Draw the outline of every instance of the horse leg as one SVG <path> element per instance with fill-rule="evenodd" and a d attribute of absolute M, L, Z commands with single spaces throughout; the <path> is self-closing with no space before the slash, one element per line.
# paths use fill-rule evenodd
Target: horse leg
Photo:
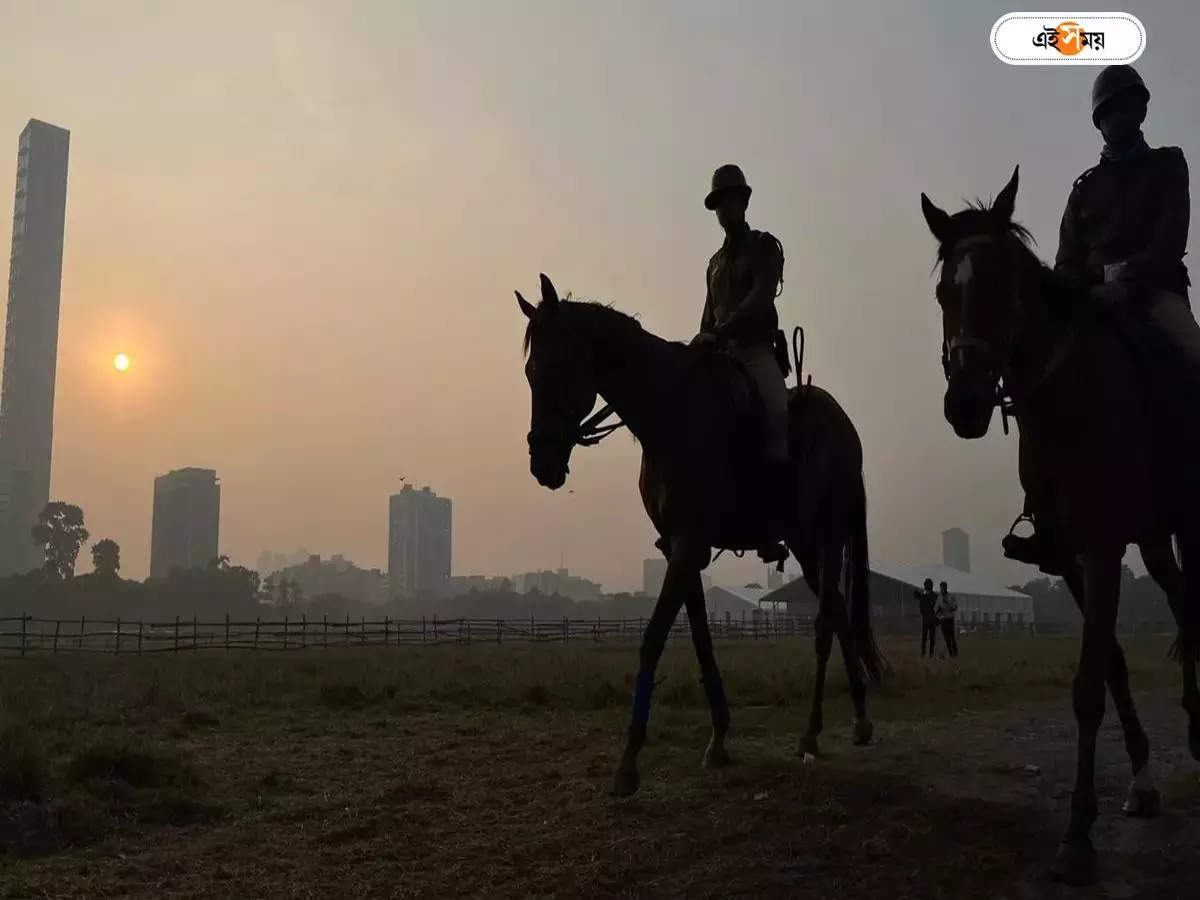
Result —
<path fill-rule="evenodd" d="M 733 762 L 724 744 L 730 723 L 730 718 L 721 676 L 716 663 L 707 617 L 702 581 L 698 570 L 690 575 L 689 591 L 685 603 L 694 647 L 701 672 L 701 681 L 709 706 L 712 725 L 712 735 L 703 758 L 704 766 L 713 768 L 728 765 Z"/>
<path fill-rule="evenodd" d="M 823 553 L 815 560 L 810 557 L 805 561 L 793 546 L 793 551 L 801 562 L 806 583 L 819 600 L 818 613 L 814 625 L 817 666 L 808 728 L 801 742 L 800 752 L 806 761 L 818 755 L 818 739 L 823 726 L 822 706 L 828 660 L 831 652 L 834 628 L 831 598 L 826 588 L 828 580 L 824 572 L 825 562 Z"/>
<path fill-rule="evenodd" d="M 700 572 L 707 563 L 708 548 L 704 548 L 703 555 L 678 541 L 673 541 L 663 585 L 653 613 L 646 627 L 641 647 L 630 722 L 625 747 L 614 777 L 612 793 L 617 796 L 628 796 L 636 792 L 639 785 L 637 758 L 645 740 L 656 668 L 675 618 L 695 584 L 700 582 Z"/>
<path fill-rule="evenodd" d="M 1150 765 L 1150 743 L 1137 712 L 1130 688 L 1127 663 L 1119 642 L 1114 636 L 1105 679 L 1122 726 L 1125 746 L 1130 761 L 1133 778 L 1121 811 L 1130 817 L 1153 818 L 1161 811 L 1161 797 L 1155 786 Z M 1080 574 L 1069 569 L 1064 578 L 1082 611 L 1083 588 Z"/>
<path fill-rule="evenodd" d="M 1093 883 L 1096 876 L 1096 853 L 1089 834 L 1097 816 L 1097 802 L 1095 790 L 1095 755 L 1097 734 L 1103 719 L 1105 703 L 1105 681 L 1115 640 L 1115 625 L 1119 594 L 1121 553 L 1091 551 L 1082 556 L 1082 607 L 1084 611 L 1084 623 L 1079 665 L 1073 687 L 1073 706 L 1078 728 L 1077 765 L 1069 825 L 1052 869 L 1055 878 L 1076 885 Z"/>
<path fill-rule="evenodd" d="M 1172 609 L 1178 622 L 1179 630 L 1176 648 L 1181 665 L 1183 678 L 1183 695 L 1182 704 L 1189 717 L 1188 734 L 1189 749 L 1194 759 L 1200 761 L 1200 689 L 1197 685 L 1197 658 L 1200 654 L 1200 570 L 1195 571 L 1200 563 L 1189 564 L 1189 560 L 1200 560 L 1200 534 L 1192 531 L 1186 531 L 1179 534 L 1179 547 L 1182 564 L 1182 588 L 1176 602 L 1172 593 Z"/>
<path fill-rule="evenodd" d="M 836 590 L 834 600 L 837 617 L 837 634 L 847 674 L 848 683 L 854 711 L 853 743 L 858 746 L 870 745 L 873 735 L 873 725 L 867 714 L 866 705 L 866 690 L 863 666 L 856 640 L 848 619 L 845 598 Z"/>

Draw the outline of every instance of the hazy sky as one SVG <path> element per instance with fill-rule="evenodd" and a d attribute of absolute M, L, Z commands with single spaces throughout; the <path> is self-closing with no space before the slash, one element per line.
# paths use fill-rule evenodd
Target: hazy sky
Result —
<path fill-rule="evenodd" d="M 147 574 L 153 476 L 187 465 L 217 468 L 222 481 L 221 549 L 249 566 L 263 549 L 343 553 L 365 565 L 386 566 L 386 501 L 404 476 L 454 498 L 454 572 L 506 573 L 565 564 L 614 588 L 636 587 L 654 536 L 636 494 L 638 447 L 624 435 L 575 456 L 569 494 L 538 488 L 527 470 L 528 397 L 513 288 L 535 293 L 540 270 L 565 289 L 636 312 L 649 330 L 687 340 L 699 325 L 705 263 L 722 238 L 702 199 L 716 164 L 739 161 L 755 189 L 750 222 L 781 237 L 787 255 L 781 320 L 808 329 L 807 369 L 845 405 L 864 438 L 873 556 L 907 563 L 937 560 L 942 529 L 957 524 L 971 532 L 977 569 L 1008 582 L 1034 574 L 1000 560 L 998 541 L 1019 509 L 1015 436 L 960 442 L 941 418 L 940 322 L 929 275 L 934 246 L 919 212 L 919 191 L 952 208 L 964 197 L 994 194 L 1021 163 L 1017 216 L 1035 231 L 1043 257 L 1054 253 L 1058 220 L 1073 178 L 1096 159 L 1100 145 L 1088 114 L 1092 69 L 1008 68 L 989 52 L 989 27 L 1010 3 L 609 2 L 73 2 L 10 0 L 0 5 L 0 165 L 14 166 L 18 132 L 34 116 L 72 131 L 51 493 L 82 506 L 93 537 L 118 540 L 127 577 Z M 1200 4 L 1123 2 L 1148 27 L 1148 48 L 1138 65 L 1153 93 L 1148 139 L 1181 145 L 1195 162 L 1200 140 L 1195 94 Z M 714 579 L 735 584 L 762 571 L 755 562 L 719 562 Z M 117 376 L 110 361 L 118 350 L 132 355 L 132 370 Z"/>

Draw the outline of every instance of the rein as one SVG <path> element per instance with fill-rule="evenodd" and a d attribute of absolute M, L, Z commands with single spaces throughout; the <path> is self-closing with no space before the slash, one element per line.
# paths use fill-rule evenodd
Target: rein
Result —
<path fill-rule="evenodd" d="M 624 423 L 619 421 L 605 425 L 600 424 L 606 419 L 613 414 L 614 410 L 610 404 L 606 404 L 595 413 L 586 419 L 580 424 L 578 433 L 575 439 L 575 443 L 581 446 L 594 446 L 620 428 L 624 427 Z"/>

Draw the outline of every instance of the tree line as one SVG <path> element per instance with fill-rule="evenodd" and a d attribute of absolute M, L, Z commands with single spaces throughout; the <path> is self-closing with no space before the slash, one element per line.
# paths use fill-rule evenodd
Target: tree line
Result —
<path fill-rule="evenodd" d="M 490 590 L 473 590 L 456 597 L 395 598 L 382 606 L 331 592 L 308 596 L 299 581 L 281 572 L 262 578 L 258 572 L 232 563 L 223 555 L 199 567 L 171 572 L 168 576 L 137 581 L 120 577 L 120 546 L 108 537 L 90 545 L 92 571 L 75 575 L 79 557 L 90 538 L 80 506 L 53 501 L 44 508 L 30 535 L 44 553 L 44 566 L 29 573 L 0 578 L 0 618 L 27 614 L 42 618 L 78 618 L 152 620 L 230 615 L 234 620 L 252 620 L 259 617 L 360 618 L 417 618 L 421 617 L 535 619 L 582 618 L 626 619 L 650 616 L 654 600 L 635 594 L 606 595 L 597 601 L 577 602 L 557 594 L 517 593 L 507 581 Z"/>

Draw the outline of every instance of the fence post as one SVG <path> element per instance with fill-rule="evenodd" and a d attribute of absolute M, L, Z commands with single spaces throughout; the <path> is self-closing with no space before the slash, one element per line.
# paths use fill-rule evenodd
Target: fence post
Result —
<path fill-rule="evenodd" d="M 498 645 L 502 643 L 502 621 L 498 616 L 496 624 L 496 637 Z"/>
<path fill-rule="evenodd" d="M 467 641 L 466 641 L 469 646 L 471 643 L 471 622 L 468 620 L 466 624 Z"/>
<path fill-rule="evenodd" d="M 535 620 L 533 615 L 531 613 L 530 618 L 530 641 L 536 643 L 536 637 L 537 639 Z"/>
<path fill-rule="evenodd" d="M 175 622 L 174 635 L 174 652 L 178 653 L 179 647 L 180 618 L 177 614 Z"/>
<path fill-rule="evenodd" d="M 366 642 L 365 615 L 360 618 L 360 645 L 365 646 Z"/>
<path fill-rule="evenodd" d="M 432 620 L 433 643 L 437 644 L 439 639 L 438 628 L 438 619 L 437 614 L 434 614 Z"/>
<path fill-rule="evenodd" d="M 599 641 L 600 623 L 600 616 L 597 616 L 597 620 L 594 629 L 594 633 L 593 635 L 595 643 Z"/>
<path fill-rule="evenodd" d="M 302 613 L 301 645 L 301 649 L 306 649 L 306 636 L 307 626 L 306 613 Z"/>
<path fill-rule="evenodd" d="M 198 651 L 198 623 L 197 616 L 194 615 L 193 620 L 193 650 L 194 652 Z"/>
<path fill-rule="evenodd" d="M 77 648 L 82 649 L 83 639 L 85 631 L 85 617 L 81 615 L 80 622 L 80 626 L 79 637 L 77 643 Z"/>
<path fill-rule="evenodd" d="M 327 614 L 323 616 L 323 648 L 327 649 L 328 645 L 328 619 Z"/>
<path fill-rule="evenodd" d="M 143 620 L 139 619 L 138 641 L 137 646 L 137 654 L 142 655 L 143 640 L 144 624 Z"/>
<path fill-rule="evenodd" d="M 230 649 L 230 618 L 228 612 L 225 613 L 225 649 L 228 653 Z"/>
<path fill-rule="evenodd" d="M 286 650 L 288 646 L 288 618 L 286 614 L 285 614 L 283 623 L 284 627 L 283 634 L 283 649 Z"/>
<path fill-rule="evenodd" d="M 385 648 L 389 646 L 389 617 L 385 615 L 384 624 L 384 644 Z"/>
<path fill-rule="evenodd" d="M 120 651 L 121 629 L 121 618 L 119 615 L 116 619 L 114 655 L 119 655 Z"/>
<path fill-rule="evenodd" d="M 21 620 L 21 646 L 20 655 L 24 656 L 26 652 L 26 626 L 27 618 L 26 614 L 22 611 Z"/>
<path fill-rule="evenodd" d="M 256 618 L 253 648 L 256 651 L 259 645 L 259 640 L 261 620 L 260 616 Z"/>
<path fill-rule="evenodd" d="M 56 620 L 56 626 L 54 635 L 52 652 L 55 653 L 57 652 L 57 647 L 59 635 L 61 624 L 61 620 Z"/>
<path fill-rule="evenodd" d="M 568 620 L 565 616 L 563 619 L 563 642 L 565 646 L 568 642 L 569 638 L 569 631 Z"/>
<path fill-rule="evenodd" d="M 421 621 L 421 641 L 423 645 L 426 643 L 426 619 L 423 614 Z"/>

